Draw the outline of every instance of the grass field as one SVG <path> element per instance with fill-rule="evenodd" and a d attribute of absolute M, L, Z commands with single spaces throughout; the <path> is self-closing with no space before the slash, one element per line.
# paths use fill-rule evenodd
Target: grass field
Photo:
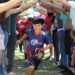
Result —
<path fill-rule="evenodd" d="M 51 62 L 47 59 L 41 61 L 43 62 L 41 63 L 37 72 L 37 75 L 74 75 L 72 74 L 68 71 L 63 71 L 52 62 Z M 23 62 L 25 61 L 24 58 L 24 52 L 19 52 L 19 51 L 18 47 L 15 52 L 15 63 L 16 69 L 15 70 L 18 74 L 16 75 L 21 75 L 23 69 L 27 67 L 27 64 Z M 45 54 L 44 58 L 50 57 L 49 56 L 50 54 L 48 50 Z"/>
<path fill-rule="evenodd" d="M 20 67 L 21 65 L 21 69 L 22 68 L 26 67 L 26 64 L 24 64 L 25 59 L 24 58 L 24 52 L 19 52 L 19 48 L 17 48 L 15 52 L 15 59 L 16 65 Z M 48 60 L 42 60 L 42 62 L 39 67 L 39 70 L 50 70 L 57 69 L 53 66 L 55 66 L 53 63 Z M 48 49 L 45 53 L 44 58 L 45 59 L 49 57 L 50 55 L 49 51 Z"/>

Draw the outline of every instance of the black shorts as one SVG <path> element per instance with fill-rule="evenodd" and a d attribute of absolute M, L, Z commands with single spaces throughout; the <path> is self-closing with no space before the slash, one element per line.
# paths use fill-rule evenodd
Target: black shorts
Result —
<path fill-rule="evenodd" d="M 34 69 L 37 70 L 41 62 L 41 59 L 38 59 L 34 57 L 30 57 L 29 60 L 29 66 L 34 66 Z"/>

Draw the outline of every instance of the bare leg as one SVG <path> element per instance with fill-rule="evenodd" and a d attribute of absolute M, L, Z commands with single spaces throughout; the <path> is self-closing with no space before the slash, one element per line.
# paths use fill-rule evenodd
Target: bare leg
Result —
<path fill-rule="evenodd" d="M 25 69 L 26 75 L 35 75 L 34 66 L 29 66 L 29 67 Z"/>

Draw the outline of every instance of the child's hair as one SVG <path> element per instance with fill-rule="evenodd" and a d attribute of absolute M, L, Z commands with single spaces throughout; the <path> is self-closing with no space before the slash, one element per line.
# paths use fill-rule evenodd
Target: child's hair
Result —
<path fill-rule="evenodd" d="M 33 23 L 34 24 L 44 24 L 44 19 L 37 17 L 38 18 L 34 18 Z"/>

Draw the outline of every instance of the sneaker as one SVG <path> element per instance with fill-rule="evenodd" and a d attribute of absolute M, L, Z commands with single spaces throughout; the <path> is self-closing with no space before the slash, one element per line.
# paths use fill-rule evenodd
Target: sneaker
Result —
<path fill-rule="evenodd" d="M 49 61 L 52 61 L 50 62 L 54 61 L 54 56 L 51 56 L 49 59 Z"/>
<path fill-rule="evenodd" d="M 58 66 L 60 66 L 60 61 L 57 61 L 56 64 Z"/>
<path fill-rule="evenodd" d="M 28 60 L 25 60 L 24 63 L 27 64 L 28 64 Z"/>

